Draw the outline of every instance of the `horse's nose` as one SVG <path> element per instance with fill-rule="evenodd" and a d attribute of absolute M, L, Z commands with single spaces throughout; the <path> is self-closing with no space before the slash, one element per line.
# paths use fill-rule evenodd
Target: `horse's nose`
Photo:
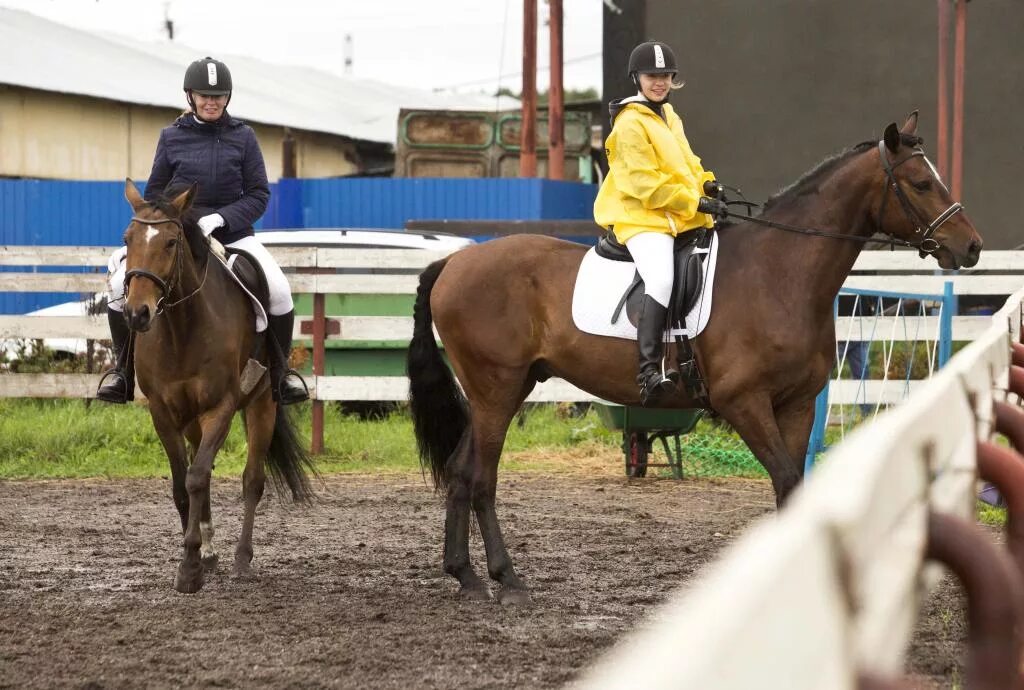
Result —
<path fill-rule="evenodd" d="M 966 259 L 964 263 L 964 267 L 970 267 L 976 265 L 980 259 L 980 255 L 983 245 L 981 238 L 971 241 L 969 245 L 968 244 Z"/>
<path fill-rule="evenodd" d="M 148 305 L 143 305 L 137 309 L 133 310 L 126 307 L 125 312 L 129 327 L 134 331 L 145 332 L 149 327 L 151 319 Z"/>

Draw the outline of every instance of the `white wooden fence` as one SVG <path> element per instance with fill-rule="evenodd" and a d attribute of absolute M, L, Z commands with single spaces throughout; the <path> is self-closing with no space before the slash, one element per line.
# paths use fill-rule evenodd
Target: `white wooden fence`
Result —
<path fill-rule="evenodd" d="M 271 252 L 286 271 L 295 294 L 415 294 L 418 278 L 417 273 L 445 252 L 403 249 L 346 249 L 271 247 Z M 96 273 L 37 273 L 32 271 L 0 273 L 0 292 L 67 292 L 77 296 L 106 290 L 106 262 L 114 248 L 8 246 L 0 248 L 0 266 L 93 266 Z M 105 315 L 95 316 L 0 316 L 0 340 L 50 338 L 109 339 Z M 405 377 L 361 376 L 314 376 L 307 378 L 314 400 L 376 401 L 408 399 L 408 384 Z M 93 398 L 100 374 L 5 374 L 0 377 L 0 397 L 73 398 Z M 411 339 L 413 328 L 413 317 L 323 315 L 340 323 L 340 333 L 324 334 L 323 340 L 370 341 Z M 529 399 L 536 402 L 593 400 L 592 396 L 558 379 L 537 386 Z M 302 330 L 314 331 L 315 315 L 296 320 L 296 337 L 309 340 Z M 314 355 L 326 345 L 313 337 Z"/>
<path fill-rule="evenodd" d="M 890 678 L 899 675 L 917 615 L 940 570 L 924 561 L 929 510 L 974 520 L 977 442 L 993 434 L 995 401 L 1019 400 L 1007 393 L 1011 364 L 1011 343 L 1019 340 L 1024 291 L 1020 289 L 988 323 L 987 329 L 902 404 L 859 428 L 831 452 L 784 509 L 753 526 L 685 592 L 678 593 L 639 630 L 606 656 L 580 685 L 587 688 L 713 688 L 723 690 L 766 688 L 797 690 L 856 688 L 862 672 Z M 1001 592 L 1007 608 L 1013 606 L 1010 592 Z"/>
<path fill-rule="evenodd" d="M 444 254 L 436 251 L 400 249 L 342 249 L 271 247 L 271 252 L 288 273 L 295 294 L 414 294 L 418 280 L 415 273 Z M 106 290 L 106 262 L 113 248 L 7 246 L 0 248 L 0 266 L 17 267 L 54 266 L 96 266 L 96 273 L 39 273 L 31 271 L 0 273 L 0 292 L 69 292 L 69 299 L 84 294 Z M 862 253 L 846 286 L 892 291 L 910 291 L 940 294 L 949 274 L 934 270 L 934 261 L 921 261 L 914 252 L 871 251 Z M 109 338 L 104 316 L 33 317 L 0 315 L 0 339 L 69 338 L 102 339 Z M 958 295 L 1009 295 L 1024 279 L 1024 252 L 983 252 L 982 262 L 968 275 L 952 275 Z M 312 376 L 309 382 L 316 400 L 405 400 L 409 391 L 405 377 Z M 93 396 L 98 375 L 56 375 L 10 374 L 0 377 L 0 397 L 53 397 L 84 398 Z M 413 329 L 412 317 L 323 315 L 340 323 L 340 333 L 325 334 L 323 339 L 352 341 L 409 340 Z M 530 401 L 587 401 L 595 398 L 563 381 L 552 379 L 534 388 Z M 989 317 L 958 316 L 953 321 L 954 340 L 972 340 L 985 330 Z M 937 317 L 921 317 L 921 332 L 935 332 Z M 307 334 L 312 328 L 315 316 L 296 321 L 297 337 L 301 339 L 304 321 Z M 848 317 L 837 323 L 838 332 L 846 333 Z M 325 343 L 313 341 L 314 351 Z"/>

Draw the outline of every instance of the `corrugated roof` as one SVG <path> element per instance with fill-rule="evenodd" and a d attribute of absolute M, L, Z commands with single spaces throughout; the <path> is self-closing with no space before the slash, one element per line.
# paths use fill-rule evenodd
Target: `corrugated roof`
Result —
<path fill-rule="evenodd" d="M 193 60 L 211 54 L 229 65 L 235 86 L 230 107 L 231 114 L 245 120 L 333 134 L 369 141 L 395 143 L 399 108 L 495 110 L 494 98 L 429 92 L 335 75 L 312 68 L 268 63 L 249 57 L 221 55 L 170 42 L 149 43 L 118 35 L 92 33 L 60 24 L 23 11 L 0 8 L 0 84 L 110 99 L 115 101 L 175 108 L 187 107 L 180 87 L 186 66 Z M 503 97 L 500 108 L 518 108 L 518 102 Z"/>

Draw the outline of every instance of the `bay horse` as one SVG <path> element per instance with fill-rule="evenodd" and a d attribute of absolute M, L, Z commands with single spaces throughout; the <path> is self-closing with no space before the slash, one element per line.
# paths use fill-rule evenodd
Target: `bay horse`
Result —
<path fill-rule="evenodd" d="M 954 202 L 920 147 L 915 111 L 900 130 L 894 122 L 885 128 L 883 140 L 862 143 L 826 160 L 768 201 L 759 217 L 718 228 L 719 249 L 710 322 L 692 344 L 714 411 L 732 425 L 767 471 L 780 506 L 802 479 L 804 457 L 814 416 L 814 402 L 835 364 L 833 301 L 867 239 L 881 232 L 936 258 L 941 267 L 951 269 L 976 265 L 983 242 L 959 204 Z M 443 565 L 460 583 L 463 596 L 488 599 L 490 591 L 469 563 L 470 506 L 475 513 L 485 547 L 489 575 L 499 583 L 498 599 L 511 604 L 530 598 L 505 547 L 495 509 L 497 468 L 508 425 L 536 382 L 557 376 L 600 398 L 623 405 L 639 405 L 636 342 L 584 333 L 574 326 L 571 307 L 575 277 L 588 247 L 544 236 L 517 235 L 468 247 L 427 267 L 421 275 L 414 309 L 414 333 L 407 359 L 411 411 L 422 464 L 430 469 L 437 489 L 447 489 Z M 658 407 L 689 408 L 701 406 L 680 389 L 660 401 Z M 430 325 L 434 324 L 452 369 L 446 367 Z"/>
<path fill-rule="evenodd" d="M 257 342 L 254 306 L 220 261 L 211 255 L 209 244 L 189 211 L 197 190 L 196 184 L 169 199 L 147 204 L 129 178 L 124 192 L 134 214 L 123 238 L 127 247 L 125 316 L 135 341 L 135 371 L 139 386 L 147 398 L 153 424 L 170 462 L 173 499 L 180 516 L 184 538 L 184 554 L 175 578 L 175 589 L 183 593 L 195 593 L 203 586 L 204 570 L 212 570 L 217 565 L 210 501 L 210 480 L 215 458 L 225 440 L 236 411 L 243 410 L 248 455 L 242 479 L 244 506 L 242 532 L 235 550 L 233 572 L 237 577 L 251 575 L 253 525 L 256 508 L 263 494 L 267 467 L 276 483 L 287 485 L 296 501 L 311 497 L 307 474 L 311 463 L 285 410 L 274 402 L 266 373 L 248 393 L 244 393 L 240 375 L 254 351 L 265 360 L 267 347 Z"/>

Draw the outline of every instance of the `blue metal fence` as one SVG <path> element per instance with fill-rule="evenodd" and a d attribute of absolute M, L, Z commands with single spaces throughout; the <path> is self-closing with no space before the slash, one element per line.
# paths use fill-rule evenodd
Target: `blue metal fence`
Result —
<path fill-rule="evenodd" d="M 343 178 L 339 179 L 288 179 L 279 181 L 264 220 L 264 227 L 352 227 L 401 229 L 408 220 L 442 219 L 457 220 L 477 219 L 500 220 L 582 219 L 591 217 L 597 186 L 578 183 L 536 179 Z"/>
<path fill-rule="evenodd" d="M 337 178 L 333 179 L 284 179 L 272 185 L 271 202 L 258 228 L 302 228 L 335 227 L 402 229 L 409 220 L 445 219 L 456 220 L 504 220 L 589 219 L 597 189 L 596 185 L 540 179 Z M 123 194 L 124 183 L 38 180 L 0 180 L 0 245 L 112 246 L 118 243 L 131 215 Z M 48 293 L 0 293 L 0 314 L 22 313 L 68 300 L 68 295 Z"/>
<path fill-rule="evenodd" d="M 840 295 L 867 297 L 878 299 L 900 299 L 938 302 L 940 306 L 939 330 L 937 340 L 937 355 L 936 368 L 942 368 L 952 356 L 952 337 L 953 317 L 958 311 L 958 300 L 951 281 L 945 281 L 942 294 L 929 294 L 903 293 L 853 288 L 842 288 Z M 829 411 L 829 379 L 815 400 L 815 417 L 804 462 L 805 472 L 811 471 L 818 455 L 827 449 L 825 442 L 825 427 Z M 907 383 L 910 379 L 909 366 L 905 374 Z M 862 372 L 859 378 L 865 378 Z"/>

